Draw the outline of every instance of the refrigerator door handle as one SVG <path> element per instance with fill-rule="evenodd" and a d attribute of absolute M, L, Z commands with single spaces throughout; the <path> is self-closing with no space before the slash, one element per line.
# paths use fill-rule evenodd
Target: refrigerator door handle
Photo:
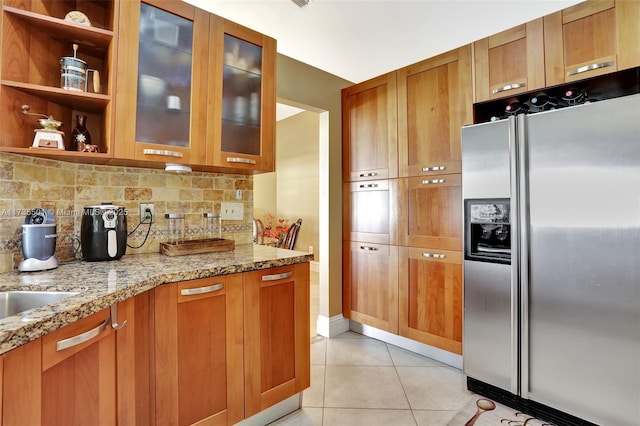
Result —
<path fill-rule="evenodd" d="M 526 202 L 518 202 L 516 215 L 518 223 L 518 255 L 517 260 L 519 272 L 519 284 L 518 288 L 519 298 L 519 317 L 517 322 L 519 326 L 520 356 L 520 397 L 527 399 L 529 395 L 529 270 L 528 260 L 529 252 L 528 206 Z M 517 157 L 518 165 L 517 190 L 519 200 L 528 200 L 528 175 L 527 119 L 525 115 L 519 115 L 517 124 L 518 153 Z"/>
<path fill-rule="evenodd" d="M 519 306 L 519 222 L 518 208 L 519 202 L 519 191 L 518 184 L 519 180 L 518 171 L 518 162 L 519 140 L 517 130 L 516 117 L 510 117 L 508 122 L 510 167 L 510 185 L 511 227 L 512 231 L 511 240 L 511 285 L 510 292 L 511 298 L 510 302 L 511 306 L 511 371 L 510 375 L 511 379 L 511 394 L 520 395 L 520 385 L 519 380 L 520 374 L 519 361 L 520 352 Z"/>

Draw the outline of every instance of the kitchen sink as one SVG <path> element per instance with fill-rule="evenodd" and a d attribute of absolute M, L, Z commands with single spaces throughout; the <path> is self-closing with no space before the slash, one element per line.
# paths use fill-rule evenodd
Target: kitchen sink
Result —
<path fill-rule="evenodd" d="M 0 294 L 0 319 L 17 314 L 24 311 L 46 305 L 67 297 L 73 296 L 78 294 L 78 292 L 56 291 L 2 291 Z"/>

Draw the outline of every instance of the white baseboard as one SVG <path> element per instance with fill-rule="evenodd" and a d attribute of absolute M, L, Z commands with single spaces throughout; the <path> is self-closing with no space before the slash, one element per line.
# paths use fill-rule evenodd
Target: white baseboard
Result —
<path fill-rule="evenodd" d="M 313 272 L 320 272 L 320 265 L 318 261 L 311 261 L 309 262 L 310 266 L 310 271 Z"/>
<path fill-rule="evenodd" d="M 294 395 L 242 421 L 236 424 L 236 426 L 264 426 L 301 408 L 302 398 L 302 393 L 298 393 Z"/>
<path fill-rule="evenodd" d="M 341 334 L 349 330 L 349 320 L 345 318 L 340 314 L 330 318 L 322 315 L 318 315 L 317 324 L 317 334 L 329 338 L 331 338 Z"/>
<path fill-rule="evenodd" d="M 349 329 L 353 331 L 385 342 L 419 354 L 459 369 L 462 369 L 462 356 L 425 344 L 394 334 L 363 324 L 350 320 Z"/>

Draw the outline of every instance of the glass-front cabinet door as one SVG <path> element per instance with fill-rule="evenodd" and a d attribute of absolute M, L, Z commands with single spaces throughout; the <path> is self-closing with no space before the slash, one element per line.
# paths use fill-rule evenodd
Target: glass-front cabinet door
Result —
<path fill-rule="evenodd" d="M 209 13 L 185 3 L 150 0 L 142 2 L 133 1 L 121 2 L 121 14 L 118 69 L 118 101 L 116 109 L 116 157 L 136 160 L 204 165 L 206 160 L 206 124 L 208 47 L 209 37 Z"/>
<path fill-rule="evenodd" d="M 209 87 L 208 134 L 211 149 L 207 154 L 207 161 L 215 166 L 264 171 L 272 171 L 274 167 L 275 105 L 275 59 L 276 41 L 242 26 L 212 15 L 210 45 L 213 46 L 210 66 L 214 80 Z"/>

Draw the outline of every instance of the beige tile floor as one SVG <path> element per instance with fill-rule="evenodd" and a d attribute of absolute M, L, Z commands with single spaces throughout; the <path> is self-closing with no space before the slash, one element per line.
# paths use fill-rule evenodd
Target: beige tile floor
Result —
<path fill-rule="evenodd" d="M 336 426 L 340 425 L 359 426 L 402 426 L 406 425 L 421 426 L 444 426 L 473 395 L 465 389 L 462 371 L 383 342 L 352 332 L 347 332 L 335 338 L 327 339 L 316 337 L 311 344 L 311 387 L 303 392 L 303 408 L 277 421 L 271 425 L 320 426 Z"/>

